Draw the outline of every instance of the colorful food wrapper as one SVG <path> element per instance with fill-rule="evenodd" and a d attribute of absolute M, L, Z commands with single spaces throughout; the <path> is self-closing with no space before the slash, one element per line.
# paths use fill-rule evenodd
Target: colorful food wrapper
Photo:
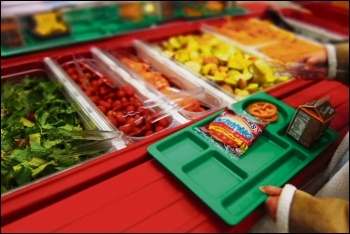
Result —
<path fill-rule="evenodd" d="M 256 138 L 261 134 L 267 125 L 267 123 L 261 122 L 255 118 L 248 115 L 243 114 L 239 114 L 234 110 L 227 107 L 224 112 L 207 125 L 194 129 L 198 132 L 203 136 L 208 138 L 214 142 L 221 148 L 230 152 L 237 156 L 244 154 L 253 143 Z"/>

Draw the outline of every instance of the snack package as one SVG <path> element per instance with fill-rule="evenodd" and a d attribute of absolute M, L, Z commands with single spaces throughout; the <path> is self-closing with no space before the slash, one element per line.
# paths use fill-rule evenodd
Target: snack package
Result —
<path fill-rule="evenodd" d="M 207 125 L 196 129 L 199 133 L 203 133 L 202 135 L 210 139 L 214 139 L 218 143 L 220 147 L 231 152 L 236 156 L 240 156 L 246 152 L 252 144 L 257 137 L 263 132 L 268 123 L 258 122 L 260 121 L 256 119 L 247 115 L 239 114 L 235 111 L 227 107 L 226 107 L 225 111 Z"/>

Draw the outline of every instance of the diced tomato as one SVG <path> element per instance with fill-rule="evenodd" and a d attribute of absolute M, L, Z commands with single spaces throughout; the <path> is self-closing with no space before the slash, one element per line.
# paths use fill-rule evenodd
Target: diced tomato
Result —
<path fill-rule="evenodd" d="M 33 121 L 35 118 L 35 114 L 31 112 L 31 113 L 28 114 L 27 117 L 28 120 Z"/>
<path fill-rule="evenodd" d="M 29 145 L 29 141 L 26 139 L 20 139 L 16 140 L 16 148 L 22 147 L 20 146 L 27 147 Z"/>
<path fill-rule="evenodd" d="M 153 134 L 154 132 L 152 130 L 148 130 L 147 132 L 146 130 L 145 136 L 148 136 Z"/>
<path fill-rule="evenodd" d="M 162 118 L 164 119 L 160 119 L 157 124 L 159 125 L 157 126 L 161 126 L 165 128 L 168 127 L 169 123 L 169 120 L 166 118 Z"/>
<path fill-rule="evenodd" d="M 98 107 L 105 115 L 106 113 L 106 107 L 104 106 L 99 105 Z"/>
<path fill-rule="evenodd" d="M 158 132 L 164 130 L 164 127 L 162 126 L 158 126 L 160 125 L 156 126 L 155 131 L 156 132 Z"/>
<path fill-rule="evenodd" d="M 130 124 L 126 124 L 121 126 L 120 125 L 119 130 L 125 133 L 126 134 L 128 134 L 132 132 L 132 126 Z"/>
<path fill-rule="evenodd" d="M 117 119 L 116 121 L 116 117 L 115 119 L 114 116 L 109 115 L 108 118 L 114 126 L 117 126 L 118 124 Z"/>

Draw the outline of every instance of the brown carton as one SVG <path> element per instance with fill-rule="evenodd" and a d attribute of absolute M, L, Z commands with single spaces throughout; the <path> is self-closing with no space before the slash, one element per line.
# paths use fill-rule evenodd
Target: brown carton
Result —
<path fill-rule="evenodd" d="M 320 140 L 334 118 L 335 114 L 335 111 L 329 102 L 329 98 L 325 98 L 320 100 L 315 100 L 304 105 L 299 106 L 296 113 L 293 118 L 287 130 L 287 134 L 294 138 L 306 148 L 310 148 L 313 144 Z"/>

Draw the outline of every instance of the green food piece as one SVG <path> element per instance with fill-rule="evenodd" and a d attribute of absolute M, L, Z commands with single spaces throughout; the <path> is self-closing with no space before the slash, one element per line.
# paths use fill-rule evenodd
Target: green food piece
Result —
<path fill-rule="evenodd" d="M 91 155 L 73 156 L 75 157 L 57 155 L 55 152 L 75 146 L 84 142 L 76 140 L 65 130 L 82 130 L 81 121 L 77 112 L 70 102 L 65 99 L 61 91 L 61 86 L 50 81 L 44 78 L 25 76 L 21 82 L 15 81 L 4 82 L 1 87 L 1 193 L 5 192 L 39 178 L 61 170 L 92 157 L 97 155 Z M 30 119 L 31 114 L 34 118 Z"/>

